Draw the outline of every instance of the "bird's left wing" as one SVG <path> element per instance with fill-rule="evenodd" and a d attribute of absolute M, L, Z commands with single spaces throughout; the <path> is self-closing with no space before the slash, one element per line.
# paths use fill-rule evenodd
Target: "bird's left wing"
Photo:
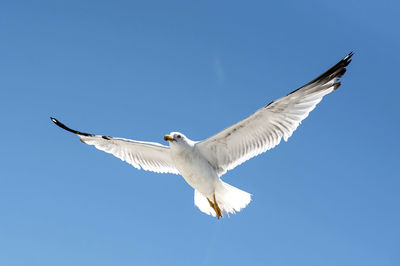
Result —
<path fill-rule="evenodd" d="M 204 155 L 220 176 L 249 159 L 278 145 L 283 137 L 286 142 L 299 125 L 309 114 L 322 99 L 326 95 L 337 89 L 340 85 L 339 78 L 346 72 L 346 66 L 351 62 L 352 52 L 324 73 L 309 83 L 285 96 L 269 104 L 245 119 L 231 126 L 211 137 L 196 144 L 197 149 Z"/>
<path fill-rule="evenodd" d="M 127 162 L 138 169 L 142 169 L 159 173 L 168 173 L 179 174 L 178 170 L 175 167 L 171 157 L 169 147 L 157 143 L 136 141 L 122 138 L 117 138 L 106 136 L 97 135 L 76 131 L 66 126 L 54 118 L 50 118 L 54 123 L 60 127 L 75 134 L 80 137 L 81 142 L 89 145 L 93 145 L 98 149 L 106 152 L 112 154 L 123 161 Z"/>

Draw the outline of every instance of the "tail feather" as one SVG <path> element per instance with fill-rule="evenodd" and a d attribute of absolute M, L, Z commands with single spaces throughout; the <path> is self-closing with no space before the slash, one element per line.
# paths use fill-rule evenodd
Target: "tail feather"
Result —
<path fill-rule="evenodd" d="M 200 210 L 201 211 L 207 214 L 215 217 L 216 216 L 216 212 L 214 210 L 209 204 L 206 197 L 197 190 L 195 190 L 194 195 L 194 202 L 195 204 Z"/>
<path fill-rule="evenodd" d="M 224 182 L 220 181 L 217 185 L 215 191 L 215 195 L 217 203 L 222 212 L 228 215 L 231 213 L 234 214 L 244 208 L 250 203 L 251 199 L 251 194 L 230 185 Z M 199 191 L 195 190 L 194 198 L 194 202 L 197 207 L 203 212 L 209 215 L 216 216 L 215 210 L 212 208 L 208 202 L 207 197 L 200 193 Z M 209 199 L 212 200 L 212 198 Z"/>

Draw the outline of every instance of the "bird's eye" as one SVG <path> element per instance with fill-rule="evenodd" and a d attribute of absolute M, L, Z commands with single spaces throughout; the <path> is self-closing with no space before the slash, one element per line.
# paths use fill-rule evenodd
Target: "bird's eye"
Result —
<path fill-rule="evenodd" d="M 177 138 L 180 139 L 181 137 L 181 135 L 177 135 Z"/>

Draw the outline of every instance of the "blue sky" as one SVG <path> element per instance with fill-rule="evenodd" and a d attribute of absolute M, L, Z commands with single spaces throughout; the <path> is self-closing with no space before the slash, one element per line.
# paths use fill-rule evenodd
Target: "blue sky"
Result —
<path fill-rule="evenodd" d="M 1 90 L 0 107 L 2 145 L 0 151 L 0 265 L 14 266 L 147 265 L 325 265 L 400 265 L 400 232 L 398 154 L 399 113 L 398 108 L 399 91 L 398 80 L 400 38 L 398 12 L 400 4 L 394 1 L 340 1 L 251 1 L 244 3 L 225 1 L 180 2 L 174 1 L 1 1 L 0 6 L 0 86 Z M 323 100 L 287 142 L 227 173 L 224 177 L 225 181 L 254 195 L 251 204 L 244 210 L 228 219 L 217 220 L 200 212 L 193 204 L 193 190 L 178 176 L 139 171 L 111 156 L 79 142 L 77 137 L 56 127 L 48 118 L 52 115 L 73 128 L 88 132 L 163 143 L 163 134 L 178 130 L 195 140 L 203 139 L 251 114 L 259 108 L 311 80 L 352 51 L 356 52 L 340 89 Z"/>

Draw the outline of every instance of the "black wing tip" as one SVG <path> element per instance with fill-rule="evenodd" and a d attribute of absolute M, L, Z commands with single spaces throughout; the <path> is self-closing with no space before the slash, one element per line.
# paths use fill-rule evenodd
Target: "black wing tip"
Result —
<path fill-rule="evenodd" d="M 351 58 L 354 54 L 354 52 L 352 51 L 345 57 L 347 58 Z"/>
<path fill-rule="evenodd" d="M 59 121 L 53 117 L 50 117 L 50 118 L 56 125 Z"/>
<path fill-rule="evenodd" d="M 310 82 L 303 86 L 287 94 L 287 96 L 294 93 L 299 90 L 308 85 L 327 81 L 335 78 L 339 78 L 343 76 L 346 71 L 346 67 L 350 64 L 351 60 L 352 62 L 351 58 L 354 54 L 354 52 L 352 51 L 348 54 L 341 60 L 332 67 L 322 74 Z M 334 86 L 334 90 L 336 90 L 341 84 L 340 82 L 336 82 Z M 271 104 L 271 103 L 267 105 L 267 106 Z"/>
<path fill-rule="evenodd" d="M 64 129 L 65 130 L 66 130 L 77 135 L 85 136 L 89 136 L 90 137 L 95 136 L 95 135 L 87 133 L 77 131 L 70 128 L 65 125 L 59 121 L 55 118 L 54 117 L 50 117 L 50 118 L 52 121 L 53 122 L 58 126 Z"/>
<path fill-rule="evenodd" d="M 346 71 L 346 67 L 349 65 L 352 60 L 351 59 L 354 54 L 354 52 L 352 51 L 348 54 L 341 60 L 328 70 L 318 77 L 312 81 L 307 84 L 308 85 L 314 83 L 325 82 L 332 79 L 342 77 Z"/>
<path fill-rule="evenodd" d="M 67 127 L 65 125 L 60 122 L 55 118 L 54 117 L 50 117 L 50 118 L 52 121 L 54 123 L 58 126 L 65 129 Z"/>
<path fill-rule="evenodd" d="M 352 61 L 351 57 L 355 54 L 354 53 L 352 50 L 348 55 L 341 60 L 342 63 L 343 61 L 343 66 L 345 67 L 350 64 L 351 60 Z"/>
<path fill-rule="evenodd" d="M 350 63 L 352 61 L 351 57 L 355 54 L 352 50 L 350 53 L 349 53 L 341 60 L 332 67 L 322 74 L 310 82 L 303 86 L 287 94 L 286 96 L 290 95 L 294 93 L 308 85 L 323 82 L 327 82 L 327 80 L 331 80 L 335 78 L 339 78 L 343 76 L 346 72 L 346 68 Z M 332 85 L 334 86 L 334 90 L 336 90 L 341 86 L 341 82 L 337 81 Z M 275 102 L 273 101 L 272 101 L 263 108 L 265 108 Z"/>

